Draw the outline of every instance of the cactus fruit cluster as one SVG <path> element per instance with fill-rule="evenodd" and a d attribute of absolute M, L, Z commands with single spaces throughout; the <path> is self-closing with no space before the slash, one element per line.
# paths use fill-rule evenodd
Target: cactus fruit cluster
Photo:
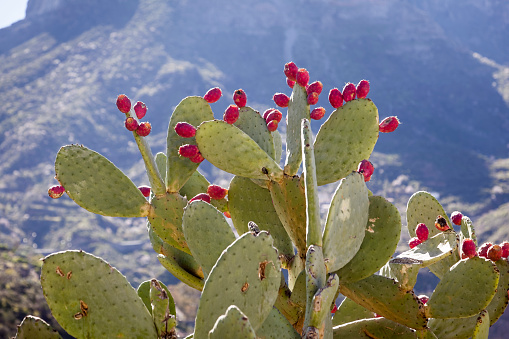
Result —
<path fill-rule="evenodd" d="M 328 99 L 333 109 L 314 138 L 309 118 L 320 119 L 325 116 L 325 108 L 311 110 L 310 105 L 317 104 L 323 85 L 318 81 L 309 84 L 309 72 L 291 62 L 283 67 L 292 95 L 277 94 L 272 97 L 279 107 L 286 107 L 286 154 L 283 162 L 283 140 L 277 129 L 284 113 L 274 107 L 262 114 L 247 105 L 247 94 L 241 89 L 236 90 L 222 120 L 215 120 L 211 105 L 222 97 L 221 89 L 213 88 L 203 96 L 186 97 L 175 107 L 169 123 L 166 152 L 153 155 L 142 131 L 130 128 L 142 155 L 150 183 L 150 189 L 138 187 L 108 159 L 84 146 L 70 145 L 60 148 L 55 161 L 56 178 L 69 197 L 86 210 L 100 215 L 122 217 L 146 217 L 148 235 L 161 264 L 178 279 L 202 293 L 191 338 L 486 338 L 489 328 L 503 313 L 508 302 L 509 270 L 507 256 L 509 244 L 486 246 L 476 252 L 476 238 L 471 220 L 463 215 L 452 217 L 456 230 L 439 202 L 428 192 L 417 192 L 409 199 L 406 212 L 409 236 L 416 240 L 408 251 L 394 255 L 402 230 L 401 214 L 388 199 L 372 194 L 366 184 L 376 173 L 369 159 L 381 132 L 393 131 L 399 122 L 394 116 L 379 123 L 378 107 L 368 98 L 369 82 L 347 83 L 341 92 L 336 88 L 330 90 Z M 101 259 L 81 251 L 67 251 L 52 254 L 43 259 L 41 279 L 44 294 L 55 318 L 70 335 L 80 338 L 177 338 L 174 300 L 167 288 L 157 280 L 146 281 L 135 290 L 117 270 Z M 216 167 L 234 175 L 228 188 L 212 184 L 197 170 L 204 158 Z M 414 292 L 418 271 L 428 267 L 440 280 L 431 296 L 417 296 Z M 147 113 L 144 103 L 133 106 L 124 94 L 117 99 L 118 109 L 137 122 Z M 324 220 L 320 212 L 318 186 L 338 182 Z M 30 331 L 50 331 L 44 323 L 28 318 L 17 333 L 21 339 Z M 500 256 L 487 259 L 495 246 L 499 247 Z M 345 296 L 340 305 L 335 305 L 339 295 Z M 63 193 L 52 187 L 50 195 Z"/>

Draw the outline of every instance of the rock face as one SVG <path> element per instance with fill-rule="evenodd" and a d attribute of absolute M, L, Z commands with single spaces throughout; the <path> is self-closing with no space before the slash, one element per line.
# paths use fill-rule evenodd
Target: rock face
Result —
<path fill-rule="evenodd" d="M 31 19 L 39 16 L 56 10 L 60 7 L 65 3 L 63 0 L 29 0 L 27 5 L 26 16 L 27 19 Z"/>

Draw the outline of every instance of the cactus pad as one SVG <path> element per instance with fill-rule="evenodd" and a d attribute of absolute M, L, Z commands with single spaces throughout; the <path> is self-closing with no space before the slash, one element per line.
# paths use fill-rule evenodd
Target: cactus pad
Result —
<path fill-rule="evenodd" d="M 344 298 L 334 315 L 332 322 L 333 326 L 342 325 L 351 322 L 364 319 L 372 318 L 376 317 L 374 313 L 359 305 L 350 299 L 348 298 Z"/>
<path fill-rule="evenodd" d="M 196 289 L 200 291 L 203 289 L 204 283 L 203 279 L 183 269 L 174 257 L 170 256 L 166 256 L 160 253 L 157 257 L 162 266 L 168 270 L 173 276 L 189 286 Z"/>
<path fill-rule="evenodd" d="M 272 158 L 277 161 L 276 158 L 274 144 L 272 134 L 268 131 L 266 122 L 260 114 L 256 111 L 249 107 L 241 107 L 239 110 L 239 119 L 233 124 L 252 138 L 259 146 L 263 150 Z"/>
<path fill-rule="evenodd" d="M 256 335 L 248 319 L 240 310 L 236 305 L 230 305 L 225 314 L 221 315 L 217 320 L 212 329 L 210 330 L 208 338 L 213 339 L 238 338 L 239 339 L 256 339 Z"/>
<path fill-rule="evenodd" d="M 421 267 L 426 267 L 440 261 L 450 255 L 457 251 L 458 243 L 457 234 L 452 230 L 441 232 L 410 250 L 403 252 L 396 257 L 399 259 L 407 259 L 416 260 L 421 262 Z"/>
<path fill-rule="evenodd" d="M 477 319 L 475 328 L 473 334 L 472 339 L 488 339 L 490 323 L 490 319 L 489 314 L 487 311 L 483 310 Z"/>
<path fill-rule="evenodd" d="M 293 90 L 288 107 L 287 119 L 286 142 L 286 159 L 284 171 L 286 175 L 292 176 L 296 175 L 302 162 L 301 121 L 303 119 L 310 119 L 310 107 L 307 102 L 307 94 L 304 87 L 296 85 Z"/>
<path fill-rule="evenodd" d="M 150 298 L 150 280 L 148 280 L 141 283 L 136 290 L 138 295 L 141 299 L 145 305 L 148 311 L 152 314 L 152 308 Z M 170 313 L 174 315 L 176 314 L 176 310 L 173 298 L 171 295 L 170 291 L 168 289 L 165 284 L 160 281 L 157 281 L 166 292 L 170 300 L 169 307 Z"/>
<path fill-rule="evenodd" d="M 370 339 L 374 338 L 381 339 L 417 339 L 415 332 L 411 329 L 385 318 L 373 318 L 371 319 L 366 319 L 340 325 L 333 328 L 333 338 L 342 339 Z"/>
<path fill-rule="evenodd" d="M 441 232 L 435 226 L 435 221 L 438 215 L 443 216 L 446 220 L 448 225 L 452 228 L 452 225 L 445 211 L 437 199 L 427 192 L 421 191 L 413 194 L 410 198 L 407 205 L 407 219 L 408 231 L 411 238 L 416 236 L 415 229 L 419 223 L 424 223 L 428 227 L 429 233 L 429 237 L 432 237 Z"/>
<path fill-rule="evenodd" d="M 301 337 L 299 334 L 283 315 L 274 307 L 256 333 L 258 338 L 263 339 L 300 339 Z"/>
<path fill-rule="evenodd" d="M 14 339 L 62 339 L 59 333 L 55 330 L 47 323 L 43 320 L 37 317 L 33 316 L 26 316 L 18 327 L 16 335 Z"/>

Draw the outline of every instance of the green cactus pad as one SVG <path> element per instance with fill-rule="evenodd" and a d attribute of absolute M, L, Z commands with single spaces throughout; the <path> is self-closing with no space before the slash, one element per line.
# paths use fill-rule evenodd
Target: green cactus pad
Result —
<path fill-rule="evenodd" d="M 152 313 L 151 311 L 154 324 L 155 324 L 159 337 L 163 338 L 170 335 L 171 333 L 175 334 L 176 318 L 175 308 L 173 299 L 171 295 L 156 279 L 152 279 L 150 283 L 150 292 L 149 290 Z M 173 308 L 173 313 L 171 312 L 171 308 Z"/>
<path fill-rule="evenodd" d="M 374 338 L 379 339 L 417 339 L 417 336 L 414 330 L 385 318 L 373 318 L 371 319 L 366 319 L 340 325 L 333 328 L 333 339 L 372 339 Z"/>
<path fill-rule="evenodd" d="M 275 152 L 273 138 L 271 132 L 268 131 L 266 122 L 261 115 L 250 107 L 243 107 L 239 109 L 239 119 L 233 124 L 252 138 L 259 146 L 263 150 L 272 158 L 277 161 Z"/>
<path fill-rule="evenodd" d="M 264 339 L 300 339 L 301 337 L 299 334 L 283 315 L 274 307 L 258 330 L 256 332 L 257 338 Z"/>
<path fill-rule="evenodd" d="M 461 233 L 462 237 L 461 241 L 466 238 L 471 239 L 473 240 L 477 247 L 477 237 L 476 237 L 474 228 L 471 220 L 467 216 L 463 216 L 461 223 Z"/>
<path fill-rule="evenodd" d="M 186 158 L 180 157 L 178 151 L 179 147 L 186 144 L 192 144 L 196 145 L 196 141 L 195 137 L 187 138 L 180 137 L 175 131 L 175 127 L 178 122 L 187 122 L 196 127 L 200 125 L 203 121 L 213 120 L 214 118 L 212 110 L 209 104 L 201 97 L 196 96 L 192 96 L 184 99 L 177 105 L 171 117 L 168 129 L 167 140 L 167 163 L 166 184 L 168 192 L 178 192 L 180 189 L 195 171 L 199 165 Z"/>
<path fill-rule="evenodd" d="M 297 84 L 293 89 L 288 108 L 287 119 L 286 142 L 286 160 L 284 170 L 285 174 L 289 176 L 296 175 L 302 162 L 302 158 L 301 123 L 302 119 L 310 119 L 310 107 L 307 102 L 307 93 L 305 88 Z"/>
<path fill-rule="evenodd" d="M 323 247 L 324 257 L 329 260 L 327 266 L 329 271 L 334 272 L 345 266 L 357 253 L 364 239 L 366 231 L 365 231 L 368 220 L 369 206 L 368 192 L 362 174 L 355 172 L 351 172 L 344 180 L 343 178 L 335 192 L 331 202 L 323 235 Z"/>
<path fill-rule="evenodd" d="M 416 236 L 415 230 L 419 223 L 424 223 L 428 227 L 429 233 L 429 237 L 432 237 L 442 232 L 435 227 L 435 221 L 438 215 L 443 216 L 446 220 L 448 225 L 452 230 L 452 225 L 445 211 L 437 199 L 427 192 L 423 191 L 420 191 L 413 194 L 410 198 L 407 205 L 407 219 L 408 231 L 411 238 Z"/>
<path fill-rule="evenodd" d="M 284 175 L 282 183 L 274 182 L 270 182 L 269 188 L 275 209 L 286 231 L 295 245 L 300 256 L 304 259 L 306 251 L 306 201 L 305 197 L 304 186 L 299 177 L 295 176 L 293 177 Z"/>
<path fill-rule="evenodd" d="M 500 275 L 496 293 L 487 308 L 486 308 L 489 313 L 490 324 L 493 325 L 502 315 L 506 309 L 509 301 L 508 291 L 509 289 L 509 263 L 504 260 L 499 260 L 495 262 Z"/>
<path fill-rule="evenodd" d="M 469 317 L 477 314 L 489 304 L 495 294 L 499 279 L 499 274 L 497 268 L 491 261 L 479 257 L 475 257 L 470 259 L 460 261 L 451 268 L 450 272 L 444 275 L 436 287 L 427 304 L 429 309 L 429 317 L 436 318 L 456 318 Z"/>
<path fill-rule="evenodd" d="M 193 256 L 201 266 L 206 277 L 214 265 L 224 249 L 228 247 L 236 239 L 234 234 L 226 220 L 223 214 L 210 204 L 204 201 L 193 201 L 186 207 L 183 218 L 182 224 L 186 240 Z"/>
<path fill-rule="evenodd" d="M 149 207 L 148 203 L 138 188 L 127 176 L 105 157 L 85 147 L 76 145 L 69 145 L 61 148 L 57 155 L 55 163 L 56 178 L 65 189 L 70 198 L 74 200 L 77 204 L 90 212 L 106 216 L 121 217 L 140 217 L 147 216 Z"/>
<path fill-rule="evenodd" d="M 479 315 L 475 315 L 475 316 L 463 318 L 435 319 L 436 318 L 429 319 L 428 326 L 438 338 L 443 339 L 466 339 L 471 338 L 476 325 L 476 321 Z"/>
<path fill-rule="evenodd" d="M 346 103 L 331 114 L 321 127 L 315 139 L 315 155 L 317 170 L 317 179 L 318 185 L 322 185 L 334 182 L 345 177 L 351 172 L 357 169 L 358 165 L 361 161 L 370 157 L 378 138 L 379 128 L 378 109 L 370 99 L 358 99 Z"/>
<path fill-rule="evenodd" d="M 145 137 L 140 136 L 134 131 L 132 131 L 135 140 L 143 159 L 145 166 L 147 176 L 149 180 L 152 192 L 156 195 L 160 195 L 166 193 L 166 188 L 164 180 L 164 175 L 162 176 L 157 165 L 149 145 Z M 133 118 L 132 111 L 131 110 L 130 114 Z"/>
<path fill-rule="evenodd" d="M 365 279 L 352 283 L 347 283 L 340 285 L 340 292 L 344 295 L 360 305 L 388 319 L 392 320 L 410 328 L 419 329 L 425 329 L 427 321 L 425 313 L 424 306 L 413 293 L 402 288 L 392 279 L 381 276 L 373 275 Z"/>
<path fill-rule="evenodd" d="M 331 305 L 334 304 L 334 299 L 336 295 L 339 284 L 339 280 L 337 275 L 333 274 L 329 276 L 324 287 L 320 288 L 316 293 L 313 298 L 312 305 L 312 311 L 309 325 L 318 328 L 322 328 L 326 318 L 331 319 Z"/>
<path fill-rule="evenodd" d="M 230 305 L 227 310 L 226 313 L 220 316 L 215 323 L 213 328 L 210 330 L 208 338 L 211 339 L 224 339 L 228 338 L 249 339 L 256 339 L 256 334 L 249 321 L 248 317 L 235 305 Z"/>
<path fill-rule="evenodd" d="M 34 316 L 29 315 L 24 318 L 19 326 L 18 326 L 16 335 L 14 339 L 60 339 L 62 338 L 58 332 L 42 319 Z"/>
<path fill-rule="evenodd" d="M 415 247 L 398 255 L 397 258 L 402 259 L 409 259 L 419 261 L 421 262 L 421 267 L 427 267 L 451 255 L 457 251 L 458 243 L 457 234 L 452 230 L 442 232 L 436 235 Z"/>
<path fill-rule="evenodd" d="M 280 133 L 276 130 L 271 133 L 272 134 L 275 152 L 275 155 L 274 160 L 278 163 L 280 163 L 282 155 L 282 146 L 283 146 L 282 142 L 282 138 Z"/>
<path fill-rule="evenodd" d="M 307 250 L 305 265 L 306 279 L 306 309 L 305 314 L 304 329 L 308 327 L 312 319 L 313 307 L 313 299 L 318 290 L 326 285 L 327 276 L 322 249 L 320 246 L 310 245 Z"/>
<path fill-rule="evenodd" d="M 163 152 L 158 152 L 155 157 L 155 161 L 159 172 L 162 177 L 164 178 L 166 174 L 167 157 L 166 156 Z"/>
<path fill-rule="evenodd" d="M 152 228 L 157 235 L 165 242 L 176 248 L 189 254 L 191 253 L 186 243 L 182 227 L 182 222 L 183 210 L 187 203 L 186 199 L 182 197 L 177 193 L 168 193 L 162 196 L 156 196 L 151 200 L 152 208 L 148 216 Z"/>
<path fill-rule="evenodd" d="M 354 282 L 368 277 L 379 270 L 392 256 L 397 247 L 400 238 L 401 228 L 401 218 L 399 212 L 395 206 L 384 198 L 379 196 L 371 196 L 369 199 L 369 206 L 368 219 L 365 236 L 360 248 L 356 255 L 342 268 L 336 272 L 339 277 L 341 282 Z"/>
<path fill-rule="evenodd" d="M 152 314 L 152 308 L 150 298 L 150 280 L 148 280 L 141 283 L 136 290 L 138 295 L 141 299 L 145 305 L 150 314 Z M 176 314 L 176 310 L 173 298 L 170 292 L 165 284 L 160 281 L 157 281 L 166 292 L 170 300 L 169 307 L 170 313 L 174 315 Z"/>
<path fill-rule="evenodd" d="M 209 181 L 197 170 L 196 170 L 187 181 L 184 186 L 180 189 L 179 194 L 189 200 L 198 194 L 202 193 L 206 193 L 209 185 L 210 185 Z M 224 198 L 220 200 L 211 199 L 211 204 L 219 210 L 225 212 L 227 209 L 228 201 Z"/>
<path fill-rule="evenodd" d="M 191 273 L 190 273 L 183 269 L 180 265 L 175 259 L 175 258 L 170 256 L 166 256 L 160 253 L 157 257 L 162 266 L 168 270 L 173 276 L 189 286 L 196 289 L 200 291 L 203 290 L 204 280 Z"/>
<path fill-rule="evenodd" d="M 203 156 L 215 166 L 227 172 L 241 176 L 256 179 L 270 179 L 278 181 L 282 178 L 283 172 L 277 163 L 247 134 L 235 126 L 219 120 L 215 120 L 202 123 L 197 130 L 196 135 L 196 139 L 199 148 Z"/>
<path fill-rule="evenodd" d="M 476 325 L 473 334 L 472 339 L 488 339 L 490 323 L 489 313 L 486 311 L 482 311 L 477 319 Z"/>
<path fill-rule="evenodd" d="M 249 319 L 252 326 L 255 331 L 259 328 L 271 311 L 278 294 L 281 276 L 277 252 L 272 245 L 273 241 L 271 235 L 263 231 L 255 235 L 249 232 L 244 234 L 228 247 L 221 255 L 212 269 L 205 283 L 197 313 L 195 327 L 195 338 L 205 338 L 219 316 L 225 313 L 229 305 L 236 305 Z"/>
<path fill-rule="evenodd" d="M 348 298 L 344 298 L 334 315 L 332 322 L 333 326 L 336 326 L 359 320 L 372 318 L 376 317 L 374 313 L 359 305 L 350 299 Z"/>
<path fill-rule="evenodd" d="M 115 338 L 120 337 L 143 338 L 156 338 L 157 334 L 152 319 L 143 302 L 122 274 L 102 259 L 81 251 L 67 251 L 52 254 L 44 258 L 41 275 L 41 283 L 46 299 L 54 317 L 65 330 L 71 335 L 78 338 Z"/>
<path fill-rule="evenodd" d="M 274 245 L 280 254 L 283 254 L 289 258 L 293 257 L 294 253 L 293 245 L 275 210 L 272 200 L 271 195 L 269 191 L 257 185 L 247 178 L 235 176 L 230 183 L 228 197 L 228 206 L 232 220 L 238 234 L 242 234 L 248 231 L 248 222 L 252 221 L 256 223 L 260 229 L 268 231 L 274 237 Z"/>

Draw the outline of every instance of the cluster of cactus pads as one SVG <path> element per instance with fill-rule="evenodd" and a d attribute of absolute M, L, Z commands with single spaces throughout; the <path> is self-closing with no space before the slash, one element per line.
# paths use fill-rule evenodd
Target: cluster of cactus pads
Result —
<path fill-rule="evenodd" d="M 367 96 L 370 83 L 347 84 L 342 93 L 336 88 L 330 91 L 329 100 L 334 109 L 314 138 L 310 126 L 311 109 L 322 89 L 321 83 L 307 84 L 310 74 L 290 63 L 285 66 L 287 81 L 293 92 L 287 100 L 281 95 L 274 96 L 276 103 L 287 107 L 286 130 L 286 157 L 282 168 L 283 139 L 272 121 L 282 121 L 278 113 L 269 118 L 276 109 L 264 115 L 247 106 L 245 91 L 237 90 L 223 120 L 215 120 L 211 106 L 222 97 L 220 89 L 214 88 L 203 97 L 187 97 L 177 105 L 170 119 L 167 137 L 167 152 L 153 155 L 143 134 L 130 127 L 143 157 L 151 187 L 145 193 L 105 157 L 81 145 L 62 146 L 56 158 L 56 178 L 61 184 L 49 192 L 64 193 L 89 212 L 116 217 L 146 217 L 149 237 L 160 263 L 182 282 L 202 292 L 193 333 L 186 338 L 470 338 L 488 338 L 489 327 L 503 314 L 508 302 L 509 266 L 506 258 L 494 261 L 475 255 L 462 258 L 460 243 L 467 239 L 477 242 L 470 218 L 462 216 L 457 229 L 426 228 L 426 239 L 393 258 L 402 230 L 401 216 L 396 207 L 383 197 L 373 195 L 366 185 L 373 172 L 373 166 L 368 160 L 381 132 L 393 131 L 399 122 L 394 116 L 380 124 L 377 107 Z M 43 261 L 41 280 L 44 294 L 55 318 L 69 334 L 78 338 L 177 338 L 175 305 L 168 289 L 158 280 L 145 281 L 135 290 L 117 270 L 101 259 L 81 251 L 66 251 L 48 255 Z M 409 236 L 415 238 L 418 224 L 433 225 L 440 215 L 451 226 L 443 207 L 427 192 L 418 192 L 409 199 L 406 213 Z M 235 175 L 227 189 L 210 184 L 197 168 L 204 158 L 219 169 Z M 417 297 L 413 291 L 419 270 L 428 267 L 440 280 L 430 298 Z M 42 338 L 59 337 L 42 321 L 29 316 L 19 328 L 18 337 Z M 317 186 L 339 182 L 325 219 L 321 220 Z M 120 109 L 127 115 L 126 123 L 139 117 L 121 96 Z M 194 161 L 182 151 L 184 145 L 193 146 L 203 159 Z M 335 302 L 340 294 L 345 297 L 339 306 Z M 324 108 L 313 117 L 323 118 Z"/>

